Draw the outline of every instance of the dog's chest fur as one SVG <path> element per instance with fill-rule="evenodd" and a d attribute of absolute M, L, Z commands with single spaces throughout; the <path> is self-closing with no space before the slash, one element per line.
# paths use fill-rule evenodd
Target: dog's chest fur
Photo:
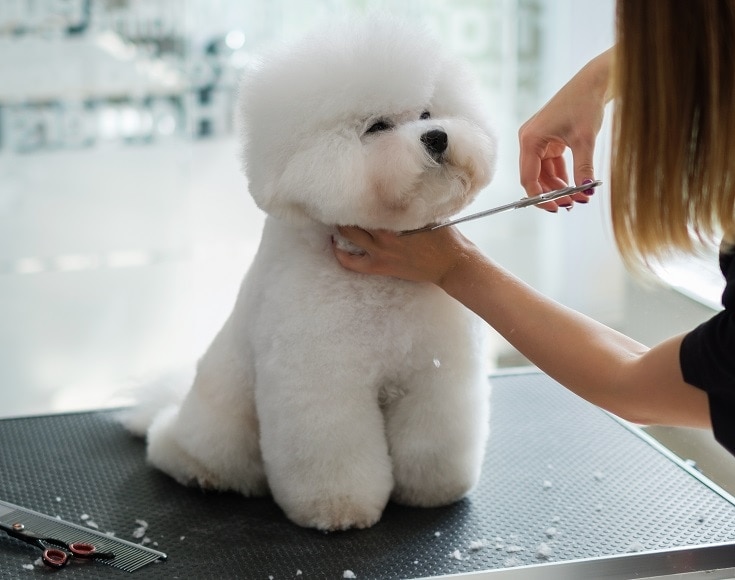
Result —
<path fill-rule="evenodd" d="M 370 365 L 380 390 L 380 402 L 388 402 L 402 395 L 403 375 L 421 370 L 439 372 L 435 361 L 444 360 L 445 351 L 452 349 L 460 336 L 464 342 L 475 325 L 467 319 L 474 318 L 467 310 L 434 286 L 403 281 L 394 278 L 356 274 L 343 269 L 334 258 L 331 245 L 331 228 L 323 227 L 295 229 L 280 221 L 268 218 L 256 259 L 245 280 L 237 309 L 248 329 L 255 350 L 260 351 L 270 345 L 284 353 L 292 349 L 305 358 L 322 359 L 337 353 L 351 358 L 342 362 L 346 365 Z"/>

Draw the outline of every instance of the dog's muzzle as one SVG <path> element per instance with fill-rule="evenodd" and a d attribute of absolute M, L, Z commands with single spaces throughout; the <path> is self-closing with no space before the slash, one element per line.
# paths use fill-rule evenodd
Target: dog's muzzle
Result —
<path fill-rule="evenodd" d="M 435 161 L 439 161 L 442 155 L 447 148 L 448 144 L 448 135 L 443 129 L 433 129 L 421 135 L 420 139 L 427 151 Z"/>

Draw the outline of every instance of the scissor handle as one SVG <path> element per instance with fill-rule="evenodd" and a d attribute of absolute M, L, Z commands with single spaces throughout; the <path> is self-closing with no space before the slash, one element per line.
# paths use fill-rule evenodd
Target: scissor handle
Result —
<path fill-rule="evenodd" d="M 67 564 L 69 560 L 69 554 L 63 550 L 56 548 L 45 548 L 42 555 L 42 560 L 44 564 L 52 568 L 61 568 Z"/>
<path fill-rule="evenodd" d="M 96 547 L 92 544 L 84 542 L 75 542 L 68 545 L 68 549 L 75 557 L 84 558 L 90 558 L 95 555 L 97 551 Z"/>
<path fill-rule="evenodd" d="M 96 547 L 92 544 L 84 542 L 75 542 L 68 545 L 68 549 L 75 557 L 84 558 L 112 559 L 115 558 L 115 554 L 111 552 L 99 552 Z"/>
<path fill-rule="evenodd" d="M 45 565 L 54 568 L 60 568 L 66 565 L 72 556 L 81 558 L 114 559 L 116 554 L 110 552 L 99 552 L 94 544 L 86 542 L 73 542 L 68 544 L 57 539 L 41 536 L 27 529 L 20 521 L 10 525 L 0 522 L 0 528 L 11 536 L 42 549 L 42 560 Z"/>

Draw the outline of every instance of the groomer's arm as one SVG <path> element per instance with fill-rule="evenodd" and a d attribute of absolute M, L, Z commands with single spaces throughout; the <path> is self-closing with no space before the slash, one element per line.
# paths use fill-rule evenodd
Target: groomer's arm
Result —
<path fill-rule="evenodd" d="M 583 398 L 624 418 L 637 423 L 710 427 L 708 400 L 704 392 L 685 383 L 681 375 L 678 354 L 683 335 L 672 338 L 651 349 L 600 323 L 544 296 L 487 258 L 455 228 L 444 228 L 428 233 L 399 237 L 392 233 L 380 231 L 368 232 L 358 228 L 340 228 L 341 234 L 366 251 L 366 255 L 354 255 L 335 249 L 335 256 L 344 267 L 357 272 L 398 277 L 418 282 L 433 283 L 480 316 L 537 367 Z"/>

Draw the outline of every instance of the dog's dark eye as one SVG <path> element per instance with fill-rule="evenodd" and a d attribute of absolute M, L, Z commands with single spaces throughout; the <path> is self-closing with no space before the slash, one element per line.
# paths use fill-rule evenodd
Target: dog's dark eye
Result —
<path fill-rule="evenodd" d="M 366 133 L 372 133 L 389 130 L 393 127 L 390 123 L 385 121 L 381 120 L 372 124 L 366 131 Z"/>
<path fill-rule="evenodd" d="M 429 111 L 425 111 L 420 115 L 420 119 L 425 120 L 423 119 L 428 119 L 432 116 L 431 115 Z"/>

